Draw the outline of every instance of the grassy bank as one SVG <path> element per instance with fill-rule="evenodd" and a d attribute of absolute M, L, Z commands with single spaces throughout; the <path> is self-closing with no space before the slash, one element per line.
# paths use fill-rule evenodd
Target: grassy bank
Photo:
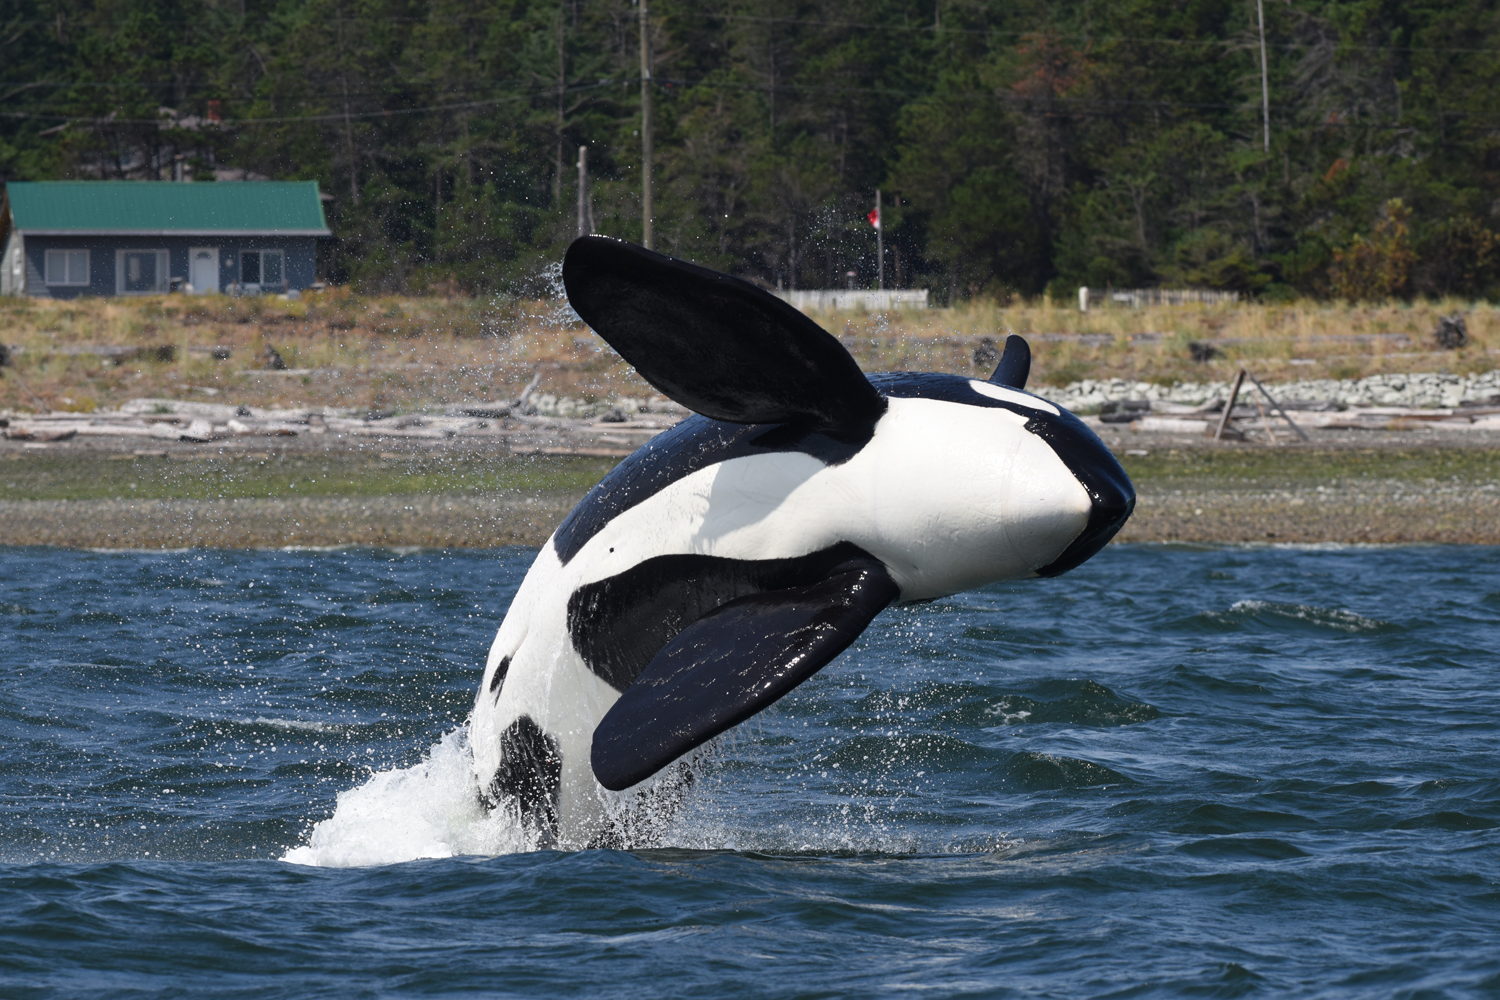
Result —
<path fill-rule="evenodd" d="M 1121 541 L 1316 543 L 1397 543 L 1500 544 L 1500 452 L 1476 448 L 1350 449 L 1323 451 L 1185 449 L 1125 457 L 1124 461 L 1139 490 L 1137 510 L 1119 537 Z"/>
<path fill-rule="evenodd" d="M 312 454 L 257 452 L 232 457 L 218 454 L 130 455 L 12 452 L 0 464 L 0 500 L 181 500 L 465 494 L 519 497 L 542 494 L 582 494 L 616 464 L 610 459 L 559 456 L 523 457 L 456 452 L 375 455 L 339 452 Z M 1300 490 L 1401 482 L 1416 490 L 1460 487 L 1493 488 L 1500 483 L 1500 452 L 1476 448 L 1281 450 L 1191 448 L 1122 456 L 1121 461 L 1143 494 L 1188 490 Z"/>
<path fill-rule="evenodd" d="M 143 396 L 225 401 L 254 406 L 322 405 L 399 411 L 463 401 L 513 398 L 536 375 L 542 392 L 591 400 L 651 395 L 653 390 L 558 303 L 431 297 L 359 297 L 337 288 L 296 300 L 182 296 L 73 300 L 0 299 L 0 342 L 22 349 L 0 373 L 0 410 L 93 410 Z M 1017 332 L 1032 339 L 1035 383 L 1061 386 L 1080 379 L 1118 377 L 1169 383 L 1227 378 L 1243 362 L 1269 381 L 1444 370 L 1459 374 L 1492 369 L 1500 359 L 1500 310 L 1457 301 L 1359 305 L 1295 304 L 1096 309 L 1088 313 L 1046 301 L 1005 307 L 983 300 L 951 309 L 878 314 L 830 313 L 814 317 L 844 342 L 866 370 L 988 371 L 990 361 L 974 358 L 984 339 Z M 1465 312 L 1471 343 L 1460 350 L 1438 350 L 1431 336 L 1440 315 Z M 89 351 L 101 347 L 141 347 L 142 353 L 121 362 Z M 1193 361 L 1189 344 L 1207 342 L 1216 356 L 1205 362 Z M 270 349 L 288 366 L 282 371 L 267 368 Z"/>
<path fill-rule="evenodd" d="M 532 458 L 464 454 L 371 456 L 355 453 L 296 455 L 268 452 L 232 457 L 210 455 L 186 457 L 28 454 L 12 452 L 10 460 L 0 461 L 0 501 L 185 500 L 284 499 L 307 497 L 360 497 L 481 494 L 494 497 L 581 496 L 613 466 L 611 460 L 562 457 Z"/>
<path fill-rule="evenodd" d="M 1147 455 L 1125 455 L 1120 460 L 1143 493 L 1162 493 L 1177 490 L 1293 490 L 1347 488 L 1384 483 L 1402 483 L 1413 489 L 1463 488 L 1494 489 L 1500 486 L 1500 452 L 1476 448 L 1385 448 L 1318 450 L 1193 448 L 1176 450 L 1153 450 Z"/>

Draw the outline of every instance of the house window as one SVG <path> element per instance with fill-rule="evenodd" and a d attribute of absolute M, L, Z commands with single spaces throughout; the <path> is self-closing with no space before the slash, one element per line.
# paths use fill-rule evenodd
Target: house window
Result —
<path fill-rule="evenodd" d="M 45 254 L 45 283 L 50 286 L 85 286 L 89 284 L 89 250 L 48 250 Z"/>
<path fill-rule="evenodd" d="M 116 279 L 117 293 L 121 295 L 166 293 L 169 289 L 168 251 L 164 250 L 119 250 L 117 254 L 117 274 Z"/>
<path fill-rule="evenodd" d="M 285 285 L 284 256 L 282 250 L 261 250 L 257 251 L 242 251 L 240 255 L 241 284 L 263 287 L 281 287 Z"/>

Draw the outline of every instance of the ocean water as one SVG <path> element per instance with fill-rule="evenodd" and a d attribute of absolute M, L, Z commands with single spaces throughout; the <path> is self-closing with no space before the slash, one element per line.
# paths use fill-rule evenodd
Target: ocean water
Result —
<path fill-rule="evenodd" d="M 464 723 L 490 639 L 533 554 L 527 550 L 98 553 L 0 548 L 0 996 L 376 997 L 420 995 L 674 997 L 1431 997 L 1500 995 L 1500 550 L 1457 547 L 1295 549 L 1114 546 L 1063 579 L 1007 584 L 883 615 L 845 655 L 777 706 L 710 747 L 687 799 L 653 839 L 622 851 L 534 852 L 504 820 L 479 811 L 467 775 Z"/>

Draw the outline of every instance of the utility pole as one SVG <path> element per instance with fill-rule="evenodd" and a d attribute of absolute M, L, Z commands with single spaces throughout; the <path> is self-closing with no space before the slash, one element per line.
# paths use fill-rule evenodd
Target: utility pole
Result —
<path fill-rule="evenodd" d="M 653 249 L 653 235 L 652 218 L 653 214 L 652 181 L 653 154 L 651 116 L 651 79 L 649 53 L 649 26 L 647 0 L 640 0 L 641 105 L 642 109 L 641 127 L 642 149 L 642 194 L 643 246 L 648 249 Z"/>
<path fill-rule="evenodd" d="M 577 235 L 581 237 L 589 234 L 587 188 L 587 146 L 579 145 L 577 160 L 578 178 L 577 209 L 578 214 L 577 225 Z"/>
<path fill-rule="evenodd" d="M 876 214 L 878 271 L 878 289 L 884 291 L 884 264 L 883 241 L 883 218 L 881 190 L 877 187 L 876 194 Z"/>
<path fill-rule="evenodd" d="M 1259 27 L 1263 106 L 1264 144 L 1264 151 L 1269 154 L 1270 146 L 1269 101 L 1267 59 L 1264 19 L 1263 0 L 1257 0 L 1257 7 Z"/>
<path fill-rule="evenodd" d="M 343 96 L 344 119 L 347 149 L 350 162 L 350 179 L 352 203 L 356 206 L 360 206 L 360 193 L 358 181 L 356 153 L 352 137 L 351 115 L 344 46 L 342 9 L 339 5 L 335 10 L 337 21 L 337 38 L 340 72 Z"/>

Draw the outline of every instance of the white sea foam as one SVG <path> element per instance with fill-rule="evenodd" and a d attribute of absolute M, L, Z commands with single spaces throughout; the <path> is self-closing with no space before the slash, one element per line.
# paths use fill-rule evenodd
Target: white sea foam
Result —
<path fill-rule="evenodd" d="M 1353 633 L 1374 632 L 1392 628 L 1391 623 L 1366 617 L 1346 609 L 1263 601 L 1250 599 L 1237 601 L 1228 608 L 1231 614 L 1300 620 L 1316 625 Z"/>
<path fill-rule="evenodd" d="M 420 859 L 471 855 L 492 856 L 530 849 L 522 830 L 504 810 L 484 811 L 477 800 L 466 727 L 459 728 L 434 745 L 422 762 L 412 767 L 376 773 L 362 785 L 338 794 L 334 815 L 315 826 L 307 844 L 291 849 L 281 859 L 287 862 L 318 867 L 352 867 L 382 865 Z"/>

